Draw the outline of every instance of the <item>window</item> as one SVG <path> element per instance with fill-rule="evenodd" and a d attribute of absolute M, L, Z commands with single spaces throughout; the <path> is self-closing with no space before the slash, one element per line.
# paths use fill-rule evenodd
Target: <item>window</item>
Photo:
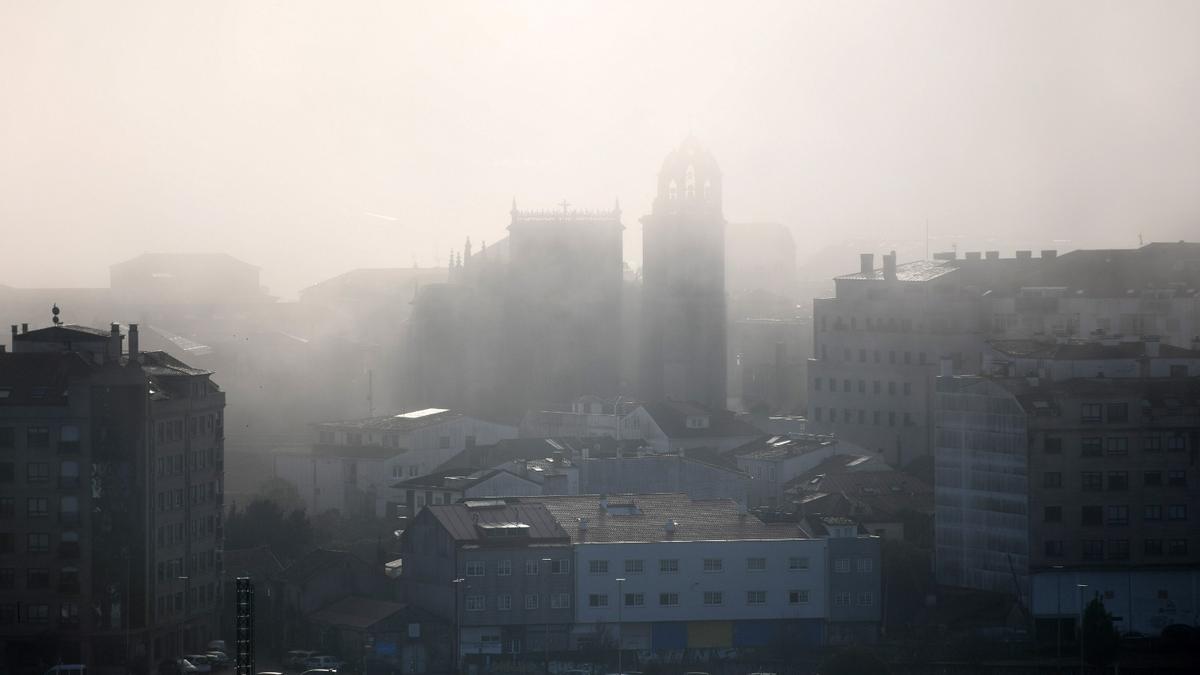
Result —
<path fill-rule="evenodd" d="M 640 593 L 625 593 L 624 596 L 623 603 L 625 607 L 643 607 L 645 604 L 644 594 L 639 592 Z"/>
<path fill-rule="evenodd" d="M 473 577 L 481 577 L 485 575 L 485 565 L 484 561 L 476 560 L 470 560 L 466 562 L 466 576 Z"/>
<path fill-rule="evenodd" d="M 524 606 L 526 610 L 535 610 L 539 608 L 539 596 L 536 594 L 526 594 L 525 597 Z"/>
<path fill-rule="evenodd" d="M 49 464 L 42 462 L 32 462 L 27 464 L 27 481 L 31 483 L 42 483 L 49 481 Z"/>
<path fill-rule="evenodd" d="M 1048 454 L 1061 454 L 1062 450 L 1062 437 L 1046 437 L 1044 440 L 1044 451 Z"/>
<path fill-rule="evenodd" d="M 1062 540 L 1044 540 L 1044 554 L 1048 557 L 1062 557 L 1064 554 L 1064 544 Z"/>
<path fill-rule="evenodd" d="M 1114 456 L 1123 456 L 1128 454 L 1128 438 L 1124 437 L 1109 437 L 1105 439 L 1105 449 L 1107 455 Z"/>
<path fill-rule="evenodd" d="M 13 589 L 15 586 L 15 570 L 12 568 L 0 568 L 0 589 Z"/>
<path fill-rule="evenodd" d="M 1169 451 L 1181 451 L 1186 450 L 1186 437 L 1180 434 L 1178 434 L 1167 437 L 1166 448 Z"/>
<path fill-rule="evenodd" d="M 27 536 L 27 552 L 32 553 L 45 553 L 49 551 L 49 535 L 46 533 L 29 533 Z"/>
<path fill-rule="evenodd" d="M 1143 553 L 1148 556 L 1161 556 L 1163 553 L 1163 539 L 1144 539 Z"/>
<path fill-rule="evenodd" d="M 604 575 L 608 574 L 608 560 L 590 560 L 588 563 L 588 571 L 590 575 Z"/>
<path fill-rule="evenodd" d="M 659 574 L 675 574 L 679 572 L 679 559 L 659 559 Z"/>
<path fill-rule="evenodd" d="M 802 557 L 798 556 L 789 557 L 788 566 L 788 570 L 805 570 L 809 569 L 809 559 L 806 555 Z"/>
<path fill-rule="evenodd" d="M 27 515 L 30 517 L 44 517 L 48 516 L 48 498 L 40 497 L 32 497 L 27 499 Z"/>
<path fill-rule="evenodd" d="M 1186 474 L 1184 470 L 1169 470 L 1167 473 L 1167 484 L 1171 487 L 1187 487 Z"/>
<path fill-rule="evenodd" d="M 49 606 L 44 604 L 26 605 L 26 623 L 39 624 L 48 623 L 49 619 Z"/>
<path fill-rule="evenodd" d="M 43 426 L 27 427 L 27 437 L 26 444 L 28 449 L 45 449 L 49 448 L 50 433 L 48 427 Z"/>
<path fill-rule="evenodd" d="M 835 572 L 840 573 L 849 573 L 851 570 L 851 562 L 849 558 L 840 558 L 835 561 Z"/>
<path fill-rule="evenodd" d="M 1161 452 L 1163 449 L 1162 438 L 1157 436 L 1145 437 L 1142 440 L 1143 444 L 1142 447 L 1144 452 Z"/>
<path fill-rule="evenodd" d="M 1108 480 L 1107 490 L 1111 491 L 1123 491 L 1128 489 L 1128 472 L 1124 471 L 1119 471 L 1115 472 L 1109 472 L 1107 476 Z"/>
<path fill-rule="evenodd" d="M 450 448 L 450 436 L 440 436 L 439 438 L 438 445 L 439 449 L 446 449 Z"/>
<path fill-rule="evenodd" d="M 703 594 L 703 604 L 706 606 L 719 606 L 723 604 L 723 593 L 720 591 L 705 591 Z"/>
<path fill-rule="evenodd" d="M 31 568 L 27 570 L 26 581 L 26 587 L 30 589 L 47 589 L 50 585 L 50 574 L 48 569 L 42 568 Z"/>
<path fill-rule="evenodd" d="M 511 595 L 505 594 L 497 596 L 497 604 L 496 609 L 499 611 L 511 611 Z"/>
<path fill-rule="evenodd" d="M 805 589 L 800 589 L 796 590 L 788 590 L 788 601 L 789 605 L 807 604 L 809 601 L 809 590 Z"/>
<path fill-rule="evenodd" d="M 551 573 L 558 575 L 566 575 L 570 573 L 570 559 L 556 559 L 551 562 Z"/>
<path fill-rule="evenodd" d="M 0 462 L 0 482 L 12 482 L 15 478 L 15 466 L 13 462 Z"/>
<path fill-rule="evenodd" d="M 10 532 L 0 532 L 0 554 L 11 553 L 15 552 L 14 534 Z"/>
<path fill-rule="evenodd" d="M 1109 505 L 1105 507 L 1105 524 L 1112 526 L 1121 526 L 1128 525 L 1129 513 L 1128 505 Z"/>
<path fill-rule="evenodd" d="M 1102 507 L 1097 505 L 1086 505 L 1081 507 L 1081 525 L 1086 526 L 1099 526 L 1102 524 L 1103 512 Z"/>
<path fill-rule="evenodd" d="M 839 607 L 846 607 L 851 605 L 851 592 L 838 592 L 834 594 L 834 606 Z"/>
<path fill-rule="evenodd" d="M 1043 522 L 1052 523 L 1062 522 L 1062 506 L 1045 506 L 1043 510 Z"/>
<path fill-rule="evenodd" d="M 15 445 L 15 431 L 13 427 L 0 427 L 0 449 L 12 449 Z"/>
<path fill-rule="evenodd" d="M 858 605 L 860 606 L 869 607 L 874 605 L 874 598 L 873 593 L 869 592 L 860 592 L 858 595 Z"/>
<path fill-rule="evenodd" d="M 1101 540 L 1082 540 L 1081 554 L 1083 559 L 1092 560 L 1099 560 L 1104 558 L 1104 542 Z"/>
<path fill-rule="evenodd" d="M 659 593 L 659 605 L 669 607 L 678 606 L 679 602 L 679 598 L 678 593 Z"/>
<path fill-rule="evenodd" d="M 497 563 L 497 576 L 512 576 L 512 560 L 499 560 Z"/>
<path fill-rule="evenodd" d="M 1148 521 L 1161 521 L 1163 514 L 1161 505 L 1148 504 L 1143 506 L 1143 520 Z"/>
<path fill-rule="evenodd" d="M 1163 485 L 1163 479 L 1162 472 L 1158 471 L 1148 471 L 1144 473 L 1144 487 L 1158 487 Z"/>
<path fill-rule="evenodd" d="M 1103 487 L 1103 475 L 1099 472 L 1083 472 L 1081 475 L 1081 489 L 1085 491 L 1100 491 Z"/>
<path fill-rule="evenodd" d="M 1102 447 L 1102 439 L 1098 437 L 1086 437 L 1081 440 L 1081 456 L 1086 457 L 1097 457 L 1101 455 Z"/>
<path fill-rule="evenodd" d="M 723 562 L 721 559 L 711 558 L 705 558 L 703 561 L 703 571 L 707 573 L 723 572 Z"/>
<path fill-rule="evenodd" d="M 589 594 L 588 599 L 588 604 L 590 608 L 603 608 L 608 606 L 608 598 L 607 594 Z"/>
<path fill-rule="evenodd" d="M 896 383 L 893 381 L 888 381 L 888 395 L 896 395 Z"/>
<path fill-rule="evenodd" d="M 524 560 L 524 566 L 525 574 L 528 576 L 533 576 L 539 573 L 539 560 Z"/>
<path fill-rule="evenodd" d="M 1045 472 L 1043 475 L 1043 488 L 1062 488 L 1062 476 L 1061 472 Z"/>
<path fill-rule="evenodd" d="M 757 572 L 766 571 L 767 567 L 767 562 L 765 557 L 751 557 L 746 560 L 746 571 Z"/>
<path fill-rule="evenodd" d="M 1109 540 L 1107 544 L 1108 546 L 1108 559 L 1113 560 L 1128 560 L 1130 556 L 1130 544 L 1128 540 Z"/>
<path fill-rule="evenodd" d="M 859 558 L 856 562 L 856 568 L 859 573 L 868 573 L 873 571 L 873 560 L 870 558 Z"/>
<path fill-rule="evenodd" d="M 59 434 L 60 438 L 58 447 L 60 451 L 75 451 L 79 449 L 80 434 L 79 427 L 72 425 L 63 425 L 59 430 Z"/>
<path fill-rule="evenodd" d="M 569 609 L 571 605 L 569 593 L 556 593 L 551 596 L 551 609 Z"/>
<path fill-rule="evenodd" d="M 469 595 L 465 597 L 465 610 L 469 612 L 478 612 L 486 610 L 486 596 L 482 595 Z"/>
<path fill-rule="evenodd" d="M 1128 403 L 1112 403 L 1108 404 L 1106 418 L 1109 423 L 1122 423 L 1128 421 Z"/>
<path fill-rule="evenodd" d="M 1187 539 L 1168 539 L 1166 545 L 1167 555 L 1174 556 L 1187 556 Z"/>
<path fill-rule="evenodd" d="M 1167 520 L 1172 521 L 1187 521 L 1187 504 L 1170 504 L 1167 509 Z"/>
<path fill-rule="evenodd" d="M 640 575 L 644 573 L 644 561 L 639 559 L 635 560 L 624 560 L 624 571 L 626 575 Z"/>
<path fill-rule="evenodd" d="M 1097 403 L 1095 404 L 1083 404 L 1081 407 L 1081 421 L 1086 422 L 1100 422 L 1102 418 L 1103 406 Z"/>

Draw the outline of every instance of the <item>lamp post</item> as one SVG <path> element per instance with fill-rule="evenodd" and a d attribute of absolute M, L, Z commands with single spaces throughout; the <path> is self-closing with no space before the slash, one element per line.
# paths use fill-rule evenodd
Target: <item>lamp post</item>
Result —
<path fill-rule="evenodd" d="M 1085 671 L 1085 635 L 1084 616 L 1085 610 L 1083 602 L 1083 589 L 1087 588 L 1089 584 L 1077 583 L 1076 585 L 1078 594 L 1079 610 L 1079 615 L 1080 619 L 1079 626 L 1079 651 L 1080 673 L 1082 675 Z"/>
<path fill-rule="evenodd" d="M 549 639 L 549 605 L 551 601 L 551 595 L 552 589 L 548 588 L 546 600 L 547 606 L 542 609 L 544 624 L 544 672 L 549 675 L 548 655 Z M 540 559 L 542 563 L 552 563 L 552 559 L 548 557 Z M 550 571 L 552 574 L 552 566 Z"/>
<path fill-rule="evenodd" d="M 465 578 L 459 577 L 452 580 L 452 586 L 454 590 L 454 600 L 452 628 L 452 643 L 453 647 L 452 662 L 452 672 L 459 673 L 460 645 L 459 601 L 459 592 L 461 585 L 465 582 Z"/>
<path fill-rule="evenodd" d="M 1056 657 L 1061 658 L 1062 654 L 1061 649 L 1062 645 L 1061 640 L 1062 635 L 1061 626 L 1062 617 L 1061 596 L 1061 579 L 1064 566 L 1055 564 L 1052 568 L 1056 570 L 1056 592 L 1057 608 L 1055 617 L 1056 625 Z"/>
<path fill-rule="evenodd" d="M 622 616 L 623 596 L 623 584 L 626 578 L 616 578 L 618 589 L 617 607 L 618 613 L 618 660 L 618 675 L 623 675 L 622 661 L 623 643 L 623 620 Z"/>

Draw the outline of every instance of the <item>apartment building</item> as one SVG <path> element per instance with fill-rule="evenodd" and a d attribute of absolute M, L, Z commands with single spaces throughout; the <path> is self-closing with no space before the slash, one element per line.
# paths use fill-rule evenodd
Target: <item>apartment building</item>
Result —
<path fill-rule="evenodd" d="M 1062 255 L 1047 249 L 1036 259 L 1030 251 L 1017 251 L 1014 258 L 1001 258 L 998 251 L 935 254 L 934 260 L 898 263 L 894 253 L 883 256 L 883 267 L 876 269 L 874 254 L 862 254 L 858 273 L 835 277 L 836 296 L 814 300 L 814 352 L 808 368 L 809 431 L 832 434 L 885 456 L 890 463 L 901 466 L 932 451 L 934 378 L 943 371 L 969 374 L 981 372 L 989 340 L 1052 342 L 1056 340 L 1106 342 L 1160 342 L 1162 348 L 1200 349 L 1200 243 L 1151 243 L 1135 250 L 1078 250 Z"/>
<path fill-rule="evenodd" d="M 194 369 L 163 352 L 139 352 L 137 325 L 129 325 L 129 349 L 124 353 L 118 324 L 108 330 L 58 324 L 43 329 L 12 328 L 11 352 L 0 350 L 0 529 L 0 657 L 9 669 L 20 670 L 48 662 L 83 662 L 95 668 L 140 664 L 147 667 L 219 636 L 215 613 L 220 589 L 224 395 L 205 370 Z"/>
<path fill-rule="evenodd" d="M 1154 634 L 1170 623 L 1197 624 L 1197 566 L 1200 562 L 1196 454 L 1200 441 L 1200 378 L 1091 377 L 1056 381 L 1037 378 L 942 377 L 938 379 L 938 445 L 935 456 L 936 564 L 940 583 L 1014 593 L 1027 602 L 1042 629 L 1078 616 L 1080 587 L 1087 599 L 1099 593 L 1123 630 Z"/>

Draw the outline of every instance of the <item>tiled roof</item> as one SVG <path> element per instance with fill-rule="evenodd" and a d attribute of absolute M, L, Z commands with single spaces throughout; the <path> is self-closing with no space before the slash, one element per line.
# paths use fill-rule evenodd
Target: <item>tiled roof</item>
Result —
<path fill-rule="evenodd" d="M 933 509 L 933 489 L 919 478 L 905 472 L 890 470 L 855 470 L 846 468 L 846 459 L 853 461 L 853 456 L 837 456 L 826 461 L 790 482 L 785 489 L 790 493 L 802 497 L 818 493 L 842 496 L 850 503 L 862 507 L 855 510 L 855 515 L 879 517 L 894 517 L 905 511 L 928 513 Z M 829 515 L 845 515 L 839 513 Z"/>
<path fill-rule="evenodd" d="M 515 499 L 503 500 L 468 500 L 462 503 L 426 506 L 427 510 L 446 530 L 454 540 L 461 542 L 480 542 L 485 539 L 478 525 L 496 525 L 523 524 L 528 526 L 528 538 L 521 541 L 541 543 L 567 543 L 569 534 L 559 524 L 545 506 L 537 503 L 520 503 Z"/>
<path fill-rule="evenodd" d="M 708 438 L 753 437 L 761 434 L 755 427 L 735 418 L 733 413 L 726 411 L 713 411 L 695 403 L 667 401 L 644 404 L 646 411 L 669 438 Z M 710 425 L 705 428 L 692 428 L 687 426 L 687 419 L 692 416 L 708 416 Z"/>
<path fill-rule="evenodd" d="M 831 437 L 811 435 L 776 435 L 774 436 L 765 436 L 733 449 L 730 453 L 736 456 L 754 459 L 785 459 L 823 449 L 835 442 Z"/>
<path fill-rule="evenodd" d="M 391 488 L 404 489 L 425 489 L 462 491 L 486 481 L 503 472 L 522 480 L 528 480 L 502 468 L 490 468 L 467 473 L 453 469 L 436 472 L 394 483 Z"/>
<path fill-rule="evenodd" d="M 150 375 L 158 377 L 196 376 L 213 374 L 210 370 L 194 368 L 174 357 L 164 351 L 144 351 L 139 353 L 138 360 L 141 364 L 144 372 Z"/>
<path fill-rule="evenodd" d="M 282 571 L 281 578 L 289 583 L 300 584 L 319 572 L 330 571 L 353 564 L 363 564 L 358 558 L 349 552 L 326 549 L 315 549 L 302 556 Z"/>
<path fill-rule="evenodd" d="M 740 540 L 801 538 L 801 532 L 793 525 L 765 524 L 755 516 L 742 513 L 737 503 L 729 499 L 694 500 L 684 494 L 640 494 L 636 495 L 607 495 L 608 508 L 603 508 L 599 495 L 520 497 L 507 500 L 525 505 L 543 505 L 570 535 L 572 543 Z M 674 521 L 674 533 L 667 532 L 667 521 Z M 587 519 L 586 529 L 580 527 L 581 519 Z"/>
<path fill-rule="evenodd" d="M 314 612 L 308 619 L 313 623 L 328 626 L 341 626 L 360 629 L 367 629 L 384 620 L 406 609 L 404 604 L 360 596 L 351 596 L 336 601 Z"/>

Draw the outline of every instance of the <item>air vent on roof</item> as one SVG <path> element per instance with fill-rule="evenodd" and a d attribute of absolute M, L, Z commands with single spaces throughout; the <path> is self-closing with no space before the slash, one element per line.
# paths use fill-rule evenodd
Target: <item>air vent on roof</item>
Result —
<path fill-rule="evenodd" d="M 674 534 L 677 529 L 677 522 L 673 519 L 668 519 L 665 524 L 665 532 L 668 534 Z"/>
<path fill-rule="evenodd" d="M 506 523 L 476 523 L 475 525 L 482 537 L 490 539 L 501 538 L 528 537 L 531 529 L 528 524 L 517 522 L 510 522 Z"/>
<path fill-rule="evenodd" d="M 472 510 L 493 509 L 507 507 L 505 500 L 468 500 L 463 503 L 468 509 Z"/>

